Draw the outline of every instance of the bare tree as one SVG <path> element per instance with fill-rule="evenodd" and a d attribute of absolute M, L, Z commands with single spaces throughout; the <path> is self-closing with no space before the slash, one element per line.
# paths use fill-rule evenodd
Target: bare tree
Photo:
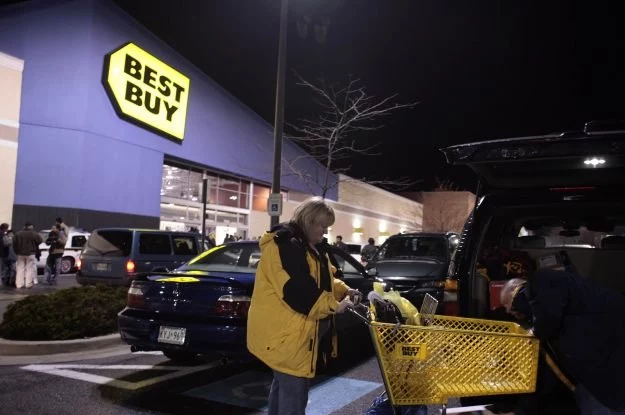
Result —
<path fill-rule="evenodd" d="M 423 192 L 423 230 L 427 232 L 446 232 L 450 231 L 459 232 L 461 231 L 468 216 L 471 211 L 475 201 L 475 196 L 469 192 L 456 190 L 455 185 L 448 181 L 440 181 L 437 177 L 438 187 L 431 192 Z"/>
<path fill-rule="evenodd" d="M 317 84 L 308 81 L 297 74 L 297 85 L 307 88 L 313 95 L 314 102 L 320 107 L 320 114 L 312 119 L 301 119 L 297 124 L 289 123 L 287 136 L 292 140 L 306 149 L 309 154 L 290 160 L 282 159 L 287 174 L 295 174 L 308 186 L 312 193 L 326 197 L 328 191 L 337 186 L 340 180 L 337 175 L 347 173 L 351 167 L 345 165 L 346 160 L 361 156 L 373 156 L 381 154 L 376 151 L 379 143 L 369 144 L 362 141 L 362 135 L 369 131 L 377 130 L 383 127 L 379 120 L 400 109 L 413 108 L 417 103 L 400 104 L 395 102 L 397 93 L 382 99 L 368 94 L 364 87 L 360 85 L 358 79 L 349 78 L 347 85 L 342 87 L 319 80 Z M 364 178 L 359 180 L 393 190 L 402 190 L 420 181 L 405 177 L 397 179 L 375 180 Z M 322 167 L 317 171 L 301 168 L 301 162 L 308 157 L 317 161 Z"/>

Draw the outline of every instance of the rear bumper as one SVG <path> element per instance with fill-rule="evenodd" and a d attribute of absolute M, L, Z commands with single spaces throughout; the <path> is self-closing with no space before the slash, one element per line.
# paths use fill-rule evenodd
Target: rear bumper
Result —
<path fill-rule="evenodd" d="M 81 271 L 76 272 L 76 278 L 77 282 L 81 285 L 98 284 L 113 285 L 126 286 L 130 286 L 134 276 L 131 274 L 125 274 L 120 276 L 110 277 L 94 276 L 90 275 L 86 275 Z"/>
<path fill-rule="evenodd" d="M 201 354 L 215 354 L 225 356 L 248 356 L 246 341 L 246 327 L 208 324 L 194 324 L 175 322 L 169 322 L 165 319 L 151 318 L 140 318 L 130 315 L 125 308 L 118 315 L 118 323 L 121 339 L 128 344 L 146 350 L 173 350 L 186 351 Z M 185 341 L 183 345 L 177 345 L 158 342 L 159 326 L 166 326 L 186 329 Z"/>

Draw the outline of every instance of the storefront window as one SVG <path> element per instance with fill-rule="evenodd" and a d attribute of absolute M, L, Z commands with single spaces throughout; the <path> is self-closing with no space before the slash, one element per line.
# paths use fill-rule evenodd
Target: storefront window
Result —
<path fill-rule="evenodd" d="M 238 192 L 223 189 L 219 189 L 218 198 L 218 205 L 225 206 L 236 207 L 240 207 L 240 196 Z"/>
<path fill-rule="evenodd" d="M 258 211 L 267 211 L 267 201 L 269 197 L 270 193 L 270 188 L 259 184 L 254 184 L 253 191 L 253 198 L 252 209 Z"/>
<path fill-rule="evenodd" d="M 201 205 L 203 198 L 202 192 L 203 180 L 203 174 L 207 179 L 207 204 L 226 208 L 249 209 L 250 195 L 250 183 L 233 178 L 223 177 L 213 173 L 184 168 L 185 167 L 172 164 L 163 165 L 162 176 L 161 198 L 165 198 L 161 204 L 161 225 L 171 229 L 182 230 L 193 227 L 201 228 L 203 219 Z M 233 226 L 238 235 L 245 234 L 248 223 L 248 215 L 239 213 L 216 210 L 212 207 L 205 212 L 204 219 L 207 231 L 211 229 L 216 230 L 217 224 L 222 228 Z"/>

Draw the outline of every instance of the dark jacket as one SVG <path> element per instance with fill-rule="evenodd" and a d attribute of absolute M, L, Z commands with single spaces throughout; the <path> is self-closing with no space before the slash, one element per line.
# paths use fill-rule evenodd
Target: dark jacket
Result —
<path fill-rule="evenodd" d="M 625 383 L 622 378 L 625 368 L 625 297 L 619 293 L 572 273 L 544 269 L 538 271 L 531 277 L 527 294 L 533 316 L 534 333 L 548 347 L 552 348 L 560 364 L 578 382 L 584 385 L 591 394 L 605 405 L 616 410 L 625 409 Z"/>
<path fill-rule="evenodd" d="M 38 251 L 38 247 L 43 241 L 42 237 L 34 230 L 23 230 L 14 235 L 13 241 L 13 245 L 16 255 L 20 256 L 24 256 L 35 255 Z"/>

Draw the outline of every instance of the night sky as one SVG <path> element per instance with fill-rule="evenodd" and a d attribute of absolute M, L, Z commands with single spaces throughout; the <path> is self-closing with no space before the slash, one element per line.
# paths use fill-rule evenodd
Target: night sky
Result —
<path fill-rule="evenodd" d="M 370 93 L 380 97 L 398 93 L 400 102 L 419 101 L 414 109 L 401 111 L 383 121 L 385 127 L 373 134 L 363 135 L 362 140 L 382 143 L 380 156 L 352 160 L 350 173 L 355 177 L 390 178 L 405 176 L 423 180 L 412 190 L 430 190 L 436 177 L 454 182 L 457 187 L 474 191 L 475 179 L 469 169 L 448 166 L 437 148 L 472 141 L 582 129 L 584 122 L 593 119 L 625 119 L 625 15 L 617 2 L 590 1 L 575 5 L 571 2 L 413 0 L 290 0 L 287 66 L 286 119 L 291 122 L 312 113 L 311 96 L 296 84 L 291 69 L 309 79 L 320 77 L 336 82 L 344 82 L 349 75 L 359 78 Z M 241 101 L 269 122 L 273 123 L 279 18 L 279 0 L 115 0 L 119 5 Z M 304 37 L 296 29 L 308 17 L 313 24 L 325 24 L 328 29 L 325 42 L 319 43 L 311 33 Z"/>

